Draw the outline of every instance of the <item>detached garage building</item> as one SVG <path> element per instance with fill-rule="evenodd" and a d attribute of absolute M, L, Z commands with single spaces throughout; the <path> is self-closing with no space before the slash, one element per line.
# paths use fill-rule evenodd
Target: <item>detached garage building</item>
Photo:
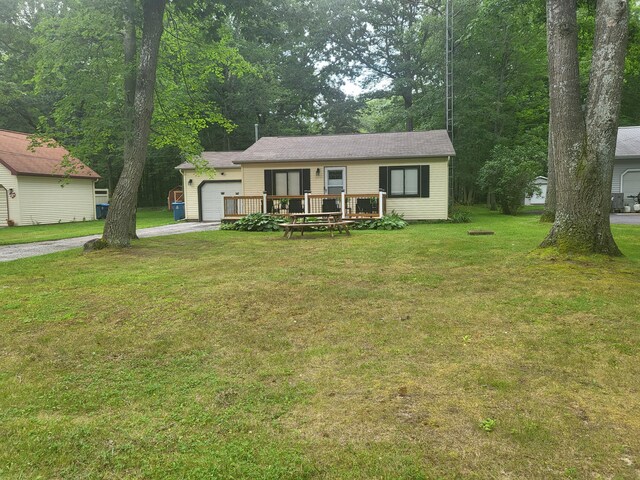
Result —
<path fill-rule="evenodd" d="M 69 152 L 61 147 L 38 147 L 33 150 L 29 148 L 31 142 L 27 134 L 3 130 L 0 130 L 0 226 L 15 225 L 32 225 L 95 220 L 94 184 L 101 177 L 95 172 L 78 160 L 68 156 Z"/>
<path fill-rule="evenodd" d="M 202 152 L 201 157 L 215 173 L 197 173 L 194 165 L 190 163 L 183 163 L 175 168 L 182 172 L 186 220 L 197 221 L 221 221 L 224 215 L 223 196 L 235 196 L 242 195 L 242 180 L 241 167 L 233 162 L 240 157 L 241 152 Z"/>

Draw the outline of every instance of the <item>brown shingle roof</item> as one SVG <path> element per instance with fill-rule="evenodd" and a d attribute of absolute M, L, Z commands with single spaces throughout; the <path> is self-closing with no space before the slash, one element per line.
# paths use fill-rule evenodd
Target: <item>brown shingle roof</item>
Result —
<path fill-rule="evenodd" d="M 260 139 L 239 156 L 235 163 L 302 161 L 335 160 L 354 160 L 408 158 L 443 157 L 454 156 L 455 152 L 446 131 L 441 129 L 433 131 L 368 134 L 330 135 L 291 137 L 264 137 Z"/>
<path fill-rule="evenodd" d="M 68 172 L 66 167 L 61 165 L 64 156 L 70 153 L 62 147 L 38 147 L 33 151 L 29 149 L 30 141 L 27 134 L 12 131 L 0 130 L 0 163 L 10 170 L 13 175 L 47 176 L 62 177 L 100 179 L 99 175 L 77 159 L 69 156 L 69 160 L 73 166 L 73 172 Z"/>
<path fill-rule="evenodd" d="M 243 152 L 237 151 L 227 152 L 207 151 L 201 154 L 201 157 L 208 162 L 209 167 L 214 168 L 240 168 L 240 166 L 232 162 Z M 195 169 L 194 165 L 188 162 L 185 162 L 174 168 L 181 170 L 191 170 Z"/>
<path fill-rule="evenodd" d="M 620 127 L 618 130 L 615 155 L 616 158 L 629 158 L 640 157 L 640 126 L 632 126 L 628 127 Z"/>

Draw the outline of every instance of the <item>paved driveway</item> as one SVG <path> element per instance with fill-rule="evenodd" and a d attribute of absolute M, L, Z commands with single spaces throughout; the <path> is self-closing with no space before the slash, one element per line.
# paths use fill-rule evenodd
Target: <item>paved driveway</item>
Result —
<path fill-rule="evenodd" d="M 640 213 L 617 213 L 610 215 L 610 223 L 616 224 L 640 225 Z"/>
<path fill-rule="evenodd" d="M 24 244 L 0 246 L 0 262 L 12 261 L 17 259 L 42 255 L 81 247 L 88 241 L 101 235 L 92 235 L 90 236 L 78 237 L 52 241 L 47 241 Z M 218 229 L 220 224 L 214 223 L 181 222 L 183 223 L 140 229 L 137 232 L 139 237 L 143 238 L 186 233 Z"/>

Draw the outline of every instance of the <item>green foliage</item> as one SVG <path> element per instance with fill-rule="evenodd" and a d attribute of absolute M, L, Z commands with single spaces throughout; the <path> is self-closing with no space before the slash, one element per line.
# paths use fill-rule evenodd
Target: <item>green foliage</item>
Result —
<path fill-rule="evenodd" d="M 406 228 L 408 224 L 401 215 L 393 211 L 392 213 L 384 215 L 382 218 L 376 219 L 357 221 L 352 227 L 352 229 L 359 230 L 397 230 Z"/>
<path fill-rule="evenodd" d="M 546 154 L 537 146 L 521 146 L 510 148 L 500 145 L 493 149 L 490 160 L 480 169 L 478 181 L 479 185 L 486 191 L 494 194 L 502 213 L 515 215 L 521 207 L 525 195 L 531 195 L 539 190 L 533 181 L 541 170 Z"/>
<path fill-rule="evenodd" d="M 453 210 L 449 216 L 449 223 L 470 223 L 471 221 L 470 213 L 468 211 L 462 210 Z"/>
<path fill-rule="evenodd" d="M 479 426 L 483 431 L 488 432 L 492 432 L 495 428 L 496 424 L 496 420 L 491 418 L 487 418 L 482 420 L 479 424 Z"/>
<path fill-rule="evenodd" d="M 31 34 L 31 41 L 36 48 L 30 59 L 35 72 L 30 82 L 34 87 L 34 94 L 55 99 L 48 114 L 41 115 L 37 125 L 39 134 L 46 138 L 54 138 L 103 176 L 105 185 L 113 190 L 121 171 L 124 140 L 129 131 L 125 124 L 124 76 L 131 65 L 125 65 L 123 53 L 123 4 L 89 0 L 68 2 L 67 8 L 46 10 Z M 184 158 L 191 158 L 201 152 L 200 132 L 214 123 L 228 132 L 235 127 L 223 114 L 219 104 L 211 100 L 210 83 L 214 81 L 219 83 L 254 72 L 252 68 L 241 56 L 228 26 L 215 15 L 206 15 L 190 2 L 178 4 L 171 2 L 166 10 L 164 32 L 161 43 L 148 159 L 138 204 L 158 203 L 180 180 L 173 168 Z"/>
<path fill-rule="evenodd" d="M 490 0 L 482 2 L 464 0 L 457 3 L 456 33 L 460 36 L 454 59 L 456 97 L 454 145 L 456 150 L 455 169 L 457 189 L 454 193 L 458 201 L 468 204 L 480 199 L 477 182 L 479 172 L 485 162 L 490 158 L 493 147 L 499 144 L 511 147 L 532 142 L 547 143 L 548 106 L 546 43 L 544 5 L 539 2 L 523 2 L 519 0 Z"/>
<path fill-rule="evenodd" d="M 285 221 L 283 218 L 261 213 L 253 213 L 255 214 L 250 214 L 233 223 L 225 223 L 221 225 L 221 229 L 226 230 L 250 231 L 259 232 L 268 232 L 280 230 L 279 225 Z"/>

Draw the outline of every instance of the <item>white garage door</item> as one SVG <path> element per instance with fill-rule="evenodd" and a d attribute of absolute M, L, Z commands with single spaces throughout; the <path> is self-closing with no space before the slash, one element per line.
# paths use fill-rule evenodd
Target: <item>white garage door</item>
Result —
<path fill-rule="evenodd" d="M 224 216 L 223 200 L 224 196 L 242 195 L 242 185 L 240 181 L 215 181 L 203 184 L 200 189 L 202 213 L 201 218 L 202 221 L 220 221 Z"/>
<path fill-rule="evenodd" d="M 632 195 L 637 196 L 640 192 L 640 171 L 631 170 L 624 173 L 622 177 L 622 191 L 625 197 Z"/>

